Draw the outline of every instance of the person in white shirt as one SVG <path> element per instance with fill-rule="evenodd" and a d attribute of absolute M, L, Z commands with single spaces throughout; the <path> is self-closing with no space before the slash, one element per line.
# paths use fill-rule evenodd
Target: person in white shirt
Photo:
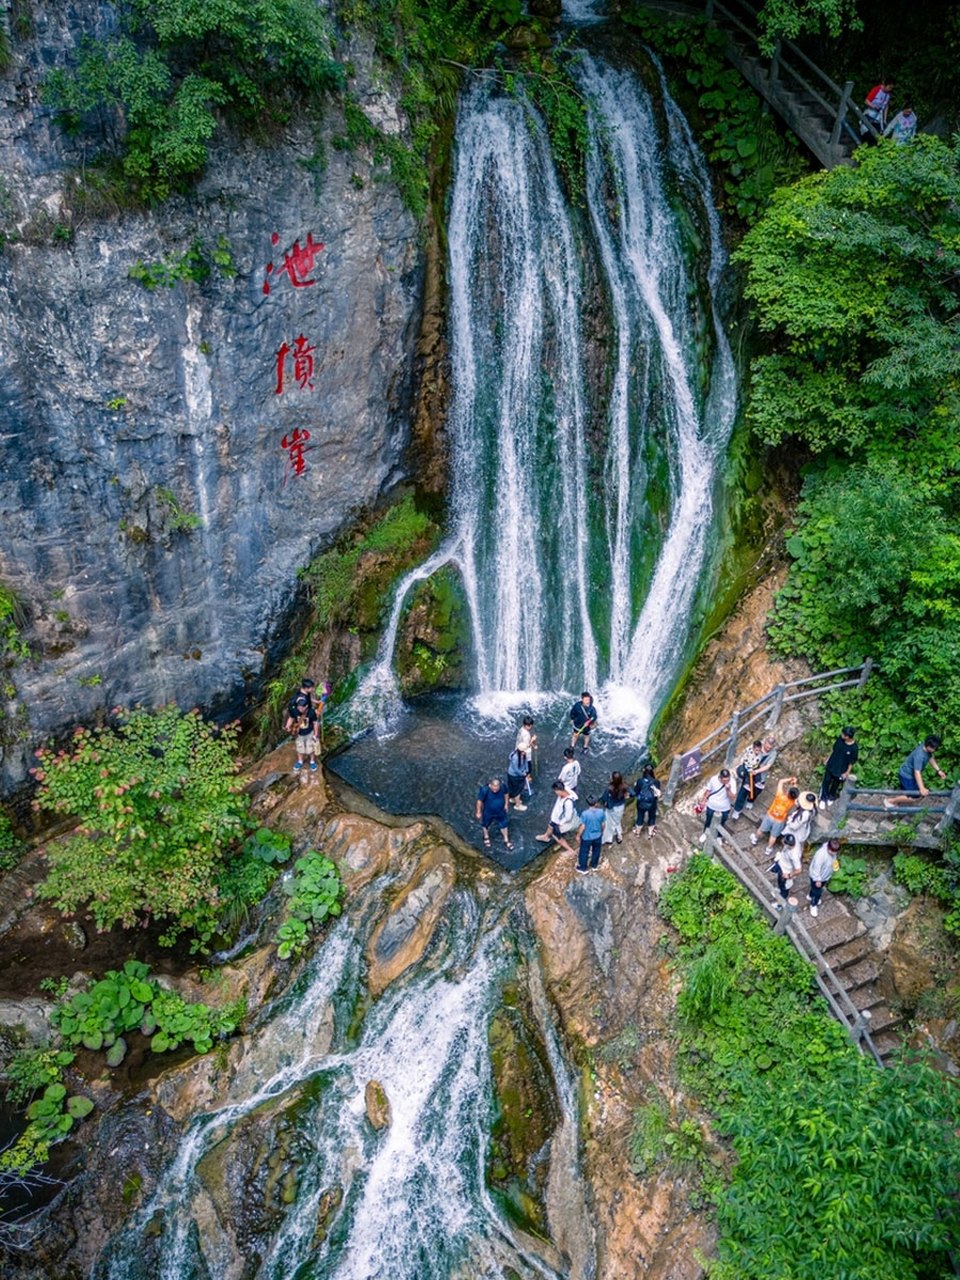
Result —
<path fill-rule="evenodd" d="M 573 747 L 567 747 L 564 751 L 564 763 L 559 773 L 559 780 L 563 782 L 566 789 L 572 791 L 576 790 L 582 770 L 581 764 L 576 759 Z"/>
<path fill-rule="evenodd" d="M 778 888 L 781 898 L 787 899 L 794 883 L 794 878 L 802 868 L 802 847 L 791 833 L 785 833 L 782 838 L 782 844 L 773 867 L 777 874 Z M 779 910 L 781 904 L 777 904 Z"/>
<path fill-rule="evenodd" d="M 736 794 L 729 769 L 723 768 L 709 780 L 699 802 L 705 810 L 704 829 L 699 839 L 701 844 L 706 841 L 708 831 L 715 816 L 719 816 L 719 824 L 725 828 Z"/>
<path fill-rule="evenodd" d="M 555 799 L 547 829 L 535 837 L 538 842 L 549 843 L 556 841 L 564 849 L 573 855 L 574 850 L 566 840 L 564 836 L 580 829 L 581 823 L 576 808 L 577 793 L 567 789 L 558 778 L 552 785 Z"/>
<path fill-rule="evenodd" d="M 834 873 L 840 843 L 839 839 L 830 839 L 822 844 L 811 860 L 808 871 L 810 882 L 809 891 L 807 897 L 810 904 L 810 914 L 816 919 L 824 887 Z"/>

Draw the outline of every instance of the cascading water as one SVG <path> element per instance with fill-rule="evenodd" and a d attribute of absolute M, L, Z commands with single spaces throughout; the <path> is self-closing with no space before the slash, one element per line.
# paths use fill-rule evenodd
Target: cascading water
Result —
<path fill-rule="evenodd" d="M 590 55 L 579 62 L 579 86 L 589 103 L 588 222 L 579 232 L 559 189 L 543 124 L 530 104 L 484 82 L 467 94 L 461 106 L 449 223 L 453 465 L 450 538 L 432 565 L 454 560 L 460 570 L 471 615 L 480 705 L 533 700 L 541 692 L 600 687 L 604 727 L 618 725 L 640 742 L 682 659 L 709 545 L 716 469 L 736 416 L 736 382 L 730 350 L 711 296 L 725 262 L 705 168 L 686 124 L 661 80 L 663 108 L 659 111 L 638 77 Z M 592 256 L 612 314 L 611 385 L 591 398 L 588 355 L 582 333 L 584 253 Z M 390 688 L 390 663 L 403 597 L 422 569 L 402 581 L 378 663 L 363 690 Z"/>
<path fill-rule="evenodd" d="M 357 1043 L 351 1044 L 349 1024 L 362 992 L 361 952 L 372 922 L 367 907 L 385 892 L 383 881 L 352 908 L 318 950 L 294 991 L 261 1019 L 218 1107 L 194 1118 L 149 1200 L 106 1250 L 94 1270 L 95 1280 L 182 1280 L 195 1277 L 255 1276 L 262 1280 L 444 1280 L 457 1275 L 497 1280 L 558 1280 L 558 1276 L 511 1226 L 491 1197 L 485 1177 L 493 1110 L 488 1029 L 518 954 L 509 936 L 509 905 L 491 918 L 467 889 L 453 894 L 436 934 L 429 961 L 393 984 L 368 1013 Z M 296 1138 L 300 1155 L 295 1197 L 268 1229 L 210 1213 L 205 1199 L 211 1176 L 210 1161 L 218 1155 L 225 1169 L 256 1167 L 243 1125 L 272 1103 L 296 1108 Z M 592 1275 L 590 1228 L 578 1177 L 575 1088 L 538 986 L 538 1012 L 561 1117 L 550 1172 L 573 1188 L 565 1199 L 565 1213 L 576 1218 L 587 1260 L 579 1274 Z M 365 1085 L 378 1080 L 391 1106 L 390 1125 L 377 1134 L 365 1118 Z M 336 1209 L 320 1239 L 316 1225 L 337 1188 Z M 237 1240 L 253 1232 L 257 1244 L 246 1257 L 238 1255 Z M 154 1252 L 144 1247 L 145 1233 L 156 1237 Z"/>

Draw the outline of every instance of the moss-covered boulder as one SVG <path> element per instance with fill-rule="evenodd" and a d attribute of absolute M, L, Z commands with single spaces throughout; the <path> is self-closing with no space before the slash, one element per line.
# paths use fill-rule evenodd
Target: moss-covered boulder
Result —
<path fill-rule="evenodd" d="M 461 688 L 467 683 L 470 651 L 469 617 L 460 577 L 451 566 L 445 566 L 412 590 L 402 620 L 395 656 L 395 665 L 403 692 L 409 696 L 437 689 Z"/>

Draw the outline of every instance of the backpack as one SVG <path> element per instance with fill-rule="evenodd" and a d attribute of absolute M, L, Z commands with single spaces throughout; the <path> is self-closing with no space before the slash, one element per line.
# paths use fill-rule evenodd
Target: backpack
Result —
<path fill-rule="evenodd" d="M 290 701 L 288 708 L 288 713 L 291 720 L 295 721 L 299 730 L 306 731 L 310 725 L 309 713 L 311 706 L 311 699 L 303 693 L 297 693 Z"/>
<path fill-rule="evenodd" d="M 637 780 L 636 789 L 636 796 L 638 805 L 642 807 L 649 807 L 655 798 L 654 793 L 655 780 L 647 776 L 643 776 Z"/>

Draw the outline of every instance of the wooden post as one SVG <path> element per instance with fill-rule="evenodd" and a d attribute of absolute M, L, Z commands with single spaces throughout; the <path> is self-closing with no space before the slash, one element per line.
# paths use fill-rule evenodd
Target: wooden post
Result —
<path fill-rule="evenodd" d="M 865 685 L 872 671 L 873 665 L 873 659 L 869 657 L 864 660 L 859 679 L 858 687 L 861 688 Z"/>
<path fill-rule="evenodd" d="M 839 838 L 843 836 L 839 825 L 846 819 L 848 809 L 856 791 L 851 781 L 847 779 L 844 784 L 830 820 L 827 838 Z"/>
<path fill-rule="evenodd" d="M 766 723 L 766 732 L 769 733 L 775 728 L 781 715 L 784 702 L 785 692 L 785 688 L 783 684 L 778 684 L 774 691 L 774 702 Z"/>
<path fill-rule="evenodd" d="M 776 42 L 769 72 L 769 83 L 776 84 L 779 78 L 781 53 L 781 42 L 778 38 Z"/>
<path fill-rule="evenodd" d="M 668 805 L 672 804 L 676 789 L 679 783 L 682 760 L 680 755 L 674 755 L 669 776 L 665 787 L 663 791 L 662 800 L 664 805 Z"/>
<path fill-rule="evenodd" d="M 797 908 L 793 906 L 788 902 L 783 902 L 783 908 L 778 913 L 778 918 L 775 925 L 774 932 L 778 935 L 783 935 L 797 912 Z"/>
<path fill-rule="evenodd" d="M 735 711 L 731 717 L 730 722 L 730 735 L 724 760 L 725 767 L 731 768 L 736 757 L 736 752 L 739 735 L 739 729 L 740 711 Z"/>
<path fill-rule="evenodd" d="M 940 821 L 934 829 L 934 835 L 945 836 L 960 812 L 960 782 L 952 790 L 943 815 Z"/>
<path fill-rule="evenodd" d="M 843 123 L 849 104 L 853 88 L 853 82 L 848 80 L 845 84 L 842 92 L 830 139 L 831 147 L 838 144 Z M 864 665 L 866 669 L 869 660 Z M 860 677 L 862 683 L 864 677 Z"/>

